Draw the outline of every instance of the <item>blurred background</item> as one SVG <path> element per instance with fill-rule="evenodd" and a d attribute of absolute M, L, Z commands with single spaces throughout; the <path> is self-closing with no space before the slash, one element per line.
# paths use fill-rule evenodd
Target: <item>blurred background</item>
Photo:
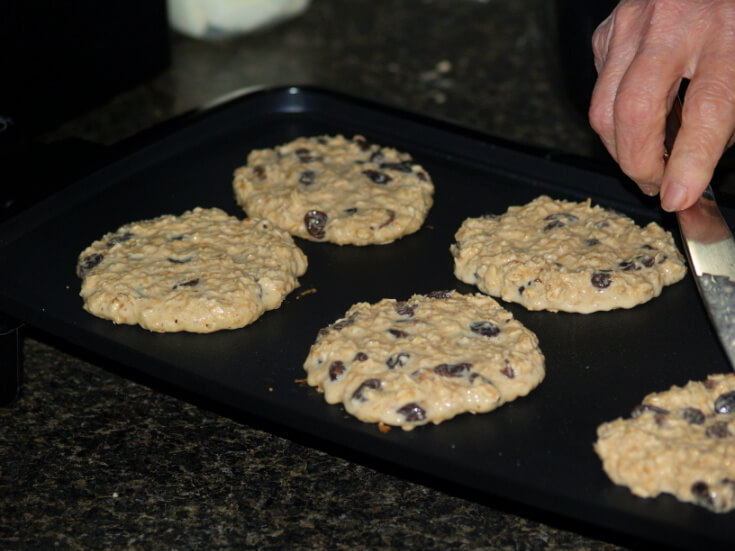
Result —
<path fill-rule="evenodd" d="M 168 0 L 108 0 L 102 3 L 91 0 L 48 1 L 4 3 L 0 8 L 1 65 L 0 116 L 19 136 L 43 136 L 45 142 L 72 135 L 95 141 L 111 142 L 243 87 L 257 85 L 314 84 L 459 121 L 513 139 L 588 155 L 600 153 L 586 123 L 586 107 L 594 75 L 589 39 L 593 29 L 613 7 L 610 0 L 383 0 L 379 2 L 322 0 Z"/>

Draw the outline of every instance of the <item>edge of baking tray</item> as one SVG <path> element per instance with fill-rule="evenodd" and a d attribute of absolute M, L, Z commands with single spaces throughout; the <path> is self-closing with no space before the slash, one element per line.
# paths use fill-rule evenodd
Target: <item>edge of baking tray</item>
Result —
<path fill-rule="evenodd" d="M 616 166 L 538 146 L 512 141 L 468 125 L 337 91 L 310 85 L 285 85 L 281 86 L 252 86 L 235 91 L 155 125 L 108 147 L 103 162 L 95 166 L 91 172 L 80 176 L 72 183 L 0 223 L 0 248 L 26 230 L 32 217 L 38 218 L 47 210 L 58 209 L 68 199 L 76 201 L 82 196 L 78 192 L 88 177 L 122 163 L 132 154 L 143 158 L 145 150 L 181 131 L 231 109 L 239 103 L 253 101 L 259 96 L 280 96 L 283 103 L 282 113 L 300 113 L 321 96 L 327 101 L 338 100 L 368 110 L 376 110 L 418 124 L 435 128 L 439 132 L 449 132 L 465 140 L 472 151 L 467 155 L 468 159 L 478 158 L 478 147 L 489 164 L 513 164 L 513 175 L 521 175 L 525 172 L 531 177 L 543 166 L 545 180 L 558 184 L 560 190 L 585 192 L 569 181 L 570 174 L 579 173 L 618 182 L 623 176 Z M 598 194 L 613 206 L 617 204 L 650 217 L 652 201 L 633 190 L 632 184 L 626 188 L 616 185 L 607 187 Z M 536 161 L 529 166 L 529 157 Z"/>

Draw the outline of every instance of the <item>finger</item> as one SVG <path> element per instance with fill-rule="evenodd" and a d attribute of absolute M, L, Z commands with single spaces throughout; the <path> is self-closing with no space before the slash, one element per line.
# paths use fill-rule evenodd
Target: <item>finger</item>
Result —
<path fill-rule="evenodd" d="M 715 168 L 730 139 L 735 131 L 735 95 L 732 90 L 735 85 L 735 73 L 729 72 L 711 56 L 698 63 L 697 72 L 688 85 L 682 117 L 682 123 L 663 177 L 661 196 L 661 204 L 665 211 L 676 211 L 685 209 L 694 203 L 710 182 Z"/>
<path fill-rule="evenodd" d="M 612 157 L 616 157 L 614 142 L 613 107 L 614 99 L 619 79 L 623 75 L 623 70 L 613 71 L 615 63 L 607 63 L 613 28 L 613 18 L 612 14 L 595 31 L 592 42 L 596 69 L 598 74 L 598 78 L 593 89 L 588 116 L 590 124 L 595 132 L 599 135 L 603 143 Z M 616 63 L 624 64 L 623 59 Z"/>
<path fill-rule="evenodd" d="M 601 72 L 607 58 L 608 49 L 612 35 L 613 25 L 613 14 L 611 13 L 606 19 L 601 22 L 595 30 L 592 36 L 592 47 L 594 58 L 595 67 L 598 74 Z"/>
<path fill-rule="evenodd" d="M 615 125 L 613 116 L 615 99 L 620 82 L 629 65 L 634 58 L 639 41 L 636 37 L 640 32 L 641 23 L 640 8 L 634 3 L 620 5 L 601 25 L 593 36 L 593 47 L 598 66 L 598 78 L 593 90 L 588 117 L 590 124 L 601 139 L 611 156 L 617 161 L 617 155 L 615 139 Z"/>
<path fill-rule="evenodd" d="M 642 45 L 621 81 L 615 101 L 614 110 L 615 139 L 618 163 L 623 171 L 647 194 L 654 195 L 658 192 L 664 173 L 664 137 L 668 110 L 678 89 L 686 62 L 686 52 L 675 42 L 671 43 L 668 38 L 662 41 L 652 37 L 646 44 Z"/>

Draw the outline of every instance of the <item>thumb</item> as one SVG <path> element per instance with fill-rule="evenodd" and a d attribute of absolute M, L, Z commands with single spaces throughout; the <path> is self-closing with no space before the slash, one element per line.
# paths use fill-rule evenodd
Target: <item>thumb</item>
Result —
<path fill-rule="evenodd" d="M 664 173 L 661 188 L 661 205 L 665 211 L 679 211 L 692 205 L 699 197 L 709 183 L 719 160 L 735 130 L 735 103 L 721 84 L 693 80 L 688 87 L 682 117 L 682 123 Z"/>

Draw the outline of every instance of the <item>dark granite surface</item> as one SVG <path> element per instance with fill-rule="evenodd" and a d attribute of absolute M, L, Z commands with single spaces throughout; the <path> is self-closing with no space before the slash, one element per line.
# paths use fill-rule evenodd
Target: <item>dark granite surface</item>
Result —
<path fill-rule="evenodd" d="M 228 416 L 117 376 L 104 361 L 91 359 L 31 330 L 25 345 L 26 381 L 20 401 L 0 411 L 0 549 L 166 548 L 181 549 L 239 548 L 272 549 L 320 548 L 497 549 L 617 549 L 623 539 L 503 503 L 494 503 L 375 465 L 314 449 L 291 434 L 272 435 L 269 427 Z M 48 143 L 72 136 L 108 145 L 234 90 L 262 84 L 315 84 L 468 124 L 509 139 L 585 156 L 600 156 L 599 145 L 580 112 L 573 110 L 560 81 L 547 0 L 316 0 L 302 17 L 269 30 L 220 43 L 201 42 L 171 34 L 172 66 L 164 74 L 42 135 Z"/>

